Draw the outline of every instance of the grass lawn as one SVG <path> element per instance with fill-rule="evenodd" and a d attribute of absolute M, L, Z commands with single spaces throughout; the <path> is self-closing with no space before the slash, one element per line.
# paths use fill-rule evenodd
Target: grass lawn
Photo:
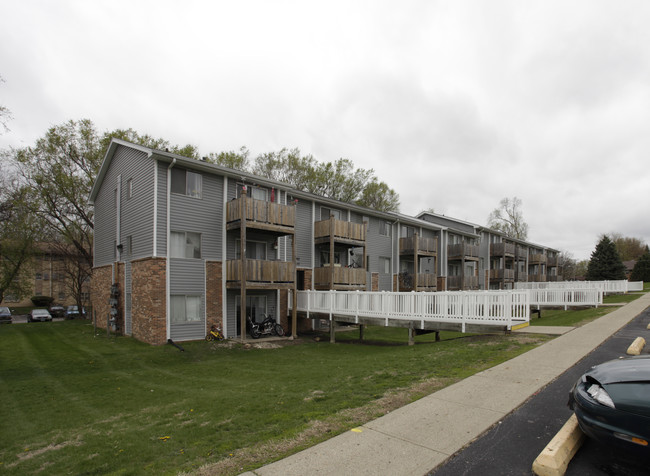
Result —
<path fill-rule="evenodd" d="M 107 337 L 104 331 L 95 336 L 90 322 L 77 320 L 49 323 L 15 324 L 0 327 L 0 398 L 2 402 L 0 473 L 9 475 L 42 474 L 173 474 L 196 471 L 206 474 L 236 474 L 286 456 L 349 429 L 486 368 L 509 359 L 549 339 L 545 336 L 441 334 L 442 340 L 434 343 L 434 334 L 417 336 L 415 346 L 408 346 L 406 329 L 368 328 L 365 342 L 357 343 L 358 331 L 337 333 L 337 344 L 330 344 L 327 335 L 317 342 L 313 335 L 272 349 L 202 342 L 184 343 L 185 353 L 169 345 L 153 347 L 126 337 Z"/>

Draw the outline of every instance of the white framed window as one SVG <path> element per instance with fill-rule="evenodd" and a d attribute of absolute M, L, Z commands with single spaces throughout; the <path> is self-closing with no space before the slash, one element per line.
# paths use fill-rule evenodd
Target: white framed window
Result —
<path fill-rule="evenodd" d="M 171 231 L 170 236 L 170 256 L 173 258 L 201 258 L 201 233 Z"/>
<path fill-rule="evenodd" d="M 391 274 L 391 258 L 387 257 L 379 257 L 379 270 L 380 274 Z"/>
<path fill-rule="evenodd" d="M 189 295 L 171 295 L 170 298 L 171 323 L 188 323 L 201 321 L 201 296 Z"/>
<path fill-rule="evenodd" d="M 246 259 L 267 260 L 267 243 L 260 241 L 246 240 Z M 237 239 L 235 242 L 236 252 L 236 259 L 241 259 L 241 240 Z"/>
<path fill-rule="evenodd" d="M 127 200 L 132 198 L 133 194 L 133 179 L 131 178 L 127 180 Z"/>
<path fill-rule="evenodd" d="M 126 255 L 127 257 L 131 257 L 132 255 L 132 236 L 130 235 L 126 237 Z"/>
<path fill-rule="evenodd" d="M 383 236 L 391 236 L 390 232 L 391 228 L 391 223 L 387 221 L 381 221 L 379 225 L 379 234 Z"/>
<path fill-rule="evenodd" d="M 254 199 L 264 201 L 268 201 L 268 190 L 264 188 L 252 185 L 246 185 L 242 183 L 237 183 L 237 198 L 241 197 L 244 186 L 246 187 L 247 192 L 247 196 Z"/>
<path fill-rule="evenodd" d="M 202 175 L 197 173 L 191 172 L 187 170 L 179 168 L 173 168 L 171 175 L 171 192 L 188 196 L 195 198 L 201 198 L 202 194 Z"/>
<path fill-rule="evenodd" d="M 321 221 L 330 219 L 330 216 L 333 215 L 335 219 L 340 220 L 341 220 L 341 211 L 336 209 L 333 209 L 325 207 L 321 207 Z"/>
<path fill-rule="evenodd" d="M 410 226 L 402 226 L 401 229 L 401 233 L 402 237 L 406 237 L 408 238 L 413 237 L 415 232 L 415 228 Z"/>
<path fill-rule="evenodd" d="M 330 254 L 329 250 L 321 250 L 320 253 L 320 258 L 321 266 L 329 266 L 330 262 Z M 342 253 L 339 251 L 335 251 L 334 254 L 334 262 L 335 266 L 341 264 L 342 257 Z"/>

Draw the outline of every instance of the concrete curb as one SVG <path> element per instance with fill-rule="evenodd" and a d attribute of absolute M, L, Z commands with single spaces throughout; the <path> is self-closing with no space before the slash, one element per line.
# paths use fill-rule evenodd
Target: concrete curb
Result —
<path fill-rule="evenodd" d="M 532 464 L 532 471 L 539 476 L 560 476 L 565 474 L 569 463 L 582 444 L 584 436 L 578 424 L 577 418 L 574 413 Z"/>
<path fill-rule="evenodd" d="M 644 347 L 646 342 L 644 338 L 642 337 L 637 337 L 629 347 L 628 346 L 627 353 L 629 355 L 640 355 L 640 354 Z"/>

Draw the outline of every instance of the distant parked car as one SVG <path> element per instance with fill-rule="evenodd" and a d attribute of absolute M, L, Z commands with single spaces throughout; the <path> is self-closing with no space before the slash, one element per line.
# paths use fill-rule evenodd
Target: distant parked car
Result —
<path fill-rule="evenodd" d="M 49 309 L 50 314 L 54 317 L 60 318 L 61 317 L 65 317 L 65 312 L 66 310 L 64 306 L 60 305 L 52 305 Z"/>
<path fill-rule="evenodd" d="M 47 309 L 33 309 L 30 313 L 28 317 L 28 322 L 41 321 L 52 321 L 52 316 Z"/>
<path fill-rule="evenodd" d="M 574 411 L 581 429 L 587 436 L 607 445 L 626 449 L 642 454 L 646 457 L 650 457 L 650 354 L 608 361 L 595 366 L 585 373 L 575 385 L 570 394 L 569 406 Z"/>
<path fill-rule="evenodd" d="M 66 319 L 70 319 L 85 318 L 85 314 L 86 314 L 85 310 L 83 307 L 81 313 L 79 311 L 78 306 L 74 305 L 75 306 L 68 306 L 65 312 L 65 317 Z"/>
<path fill-rule="evenodd" d="M 7 307 L 0 307 L 0 324 L 6 323 L 11 324 L 12 322 L 12 315 L 10 309 Z"/>

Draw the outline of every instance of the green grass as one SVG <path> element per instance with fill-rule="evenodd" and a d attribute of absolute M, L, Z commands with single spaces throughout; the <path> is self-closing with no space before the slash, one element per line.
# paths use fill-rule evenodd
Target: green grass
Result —
<path fill-rule="evenodd" d="M 106 337 L 104 331 L 95 336 L 87 320 L 0 326 L 0 398 L 2 402 L 0 473 L 9 475 L 40 474 L 175 474 L 208 465 L 215 474 L 236 474 L 280 458 L 363 423 L 444 386 L 513 357 L 545 341 L 548 337 L 442 334 L 442 341 L 433 343 L 434 335 L 417 336 L 415 346 L 408 346 L 406 329 L 368 328 L 364 344 L 354 343 L 359 331 L 337 333 L 337 344 L 330 344 L 326 335 L 320 342 L 310 336 L 276 349 L 243 348 L 239 343 L 231 347 L 203 342 L 184 343 L 185 353 L 169 345 L 153 347 L 126 337 Z"/>

